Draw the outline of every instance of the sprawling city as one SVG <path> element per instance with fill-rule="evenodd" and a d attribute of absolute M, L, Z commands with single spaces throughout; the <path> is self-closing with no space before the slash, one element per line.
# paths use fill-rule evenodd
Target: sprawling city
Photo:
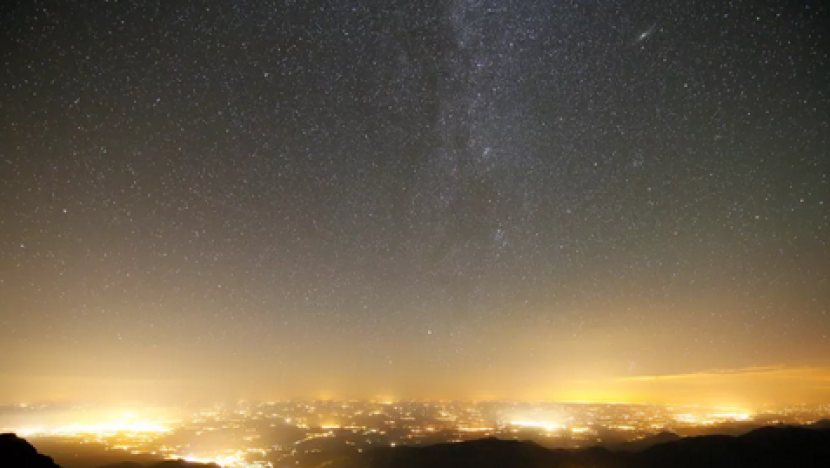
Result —
<path fill-rule="evenodd" d="M 322 401 L 238 402 L 202 408 L 146 408 L 135 412 L 89 405 L 13 405 L 2 408 L 3 420 L 30 424 L 22 427 L 0 427 L 3 432 L 14 432 L 34 443 L 97 446 L 115 459 L 144 455 L 152 459 L 166 459 L 217 464 L 223 467 L 317 467 L 328 461 L 383 446 L 420 446 L 493 437 L 501 439 L 531 440 L 545 447 L 576 449 L 600 445 L 614 449 L 637 449 L 680 437 L 709 434 L 741 434 L 765 425 L 790 425 L 809 426 L 830 417 L 830 405 L 770 407 L 755 409 L 682 405 L 532 402 L 374 401 Z"/>

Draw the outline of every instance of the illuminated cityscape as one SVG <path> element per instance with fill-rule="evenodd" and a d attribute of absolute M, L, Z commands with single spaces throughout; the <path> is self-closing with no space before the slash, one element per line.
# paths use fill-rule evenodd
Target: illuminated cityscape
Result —
<path fill-rule="evenodd" d="M 338 455 L 351 454 L 382 446 L 420 446 L 446 442 L 459 442 L 489 437 L 534 441 L 546 447 L 575 449 L 598 445 L 617 447 L 668 432 L 681 436 L 720 433 L 742 433 L 764 425 L 808 425 L 830 416 L 830 406 L 792 406 L 751 410 L 728 407 L 705 407 L 686 405 L 613 404 L 530 402 L 397 402 L 330 401 L 238 403 L 189 411 L 175 410 L 184 417 L 172 419 L 141 420 L 138 414 L 122 414 L 120 419 L 87 424 L 77 423 L 61 426 L 45 424 L 27 427 L 1 427 L 35 442 L 44 438 L 80 444 L 101 444 L 108 450 L 134 454 L 149 454 L 160 458 L 215 463 L 225 467 L 312 467 Z M 34 421 L 49 411 L 49 406 L 23 407 L 4 407 L 4 415 Z M 64 409 L 67 414 L 80 414 L 90 406 Z"/>

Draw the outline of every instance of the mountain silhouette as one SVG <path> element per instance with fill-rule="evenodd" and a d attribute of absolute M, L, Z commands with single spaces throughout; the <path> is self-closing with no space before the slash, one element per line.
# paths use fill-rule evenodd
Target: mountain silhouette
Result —
<path fill-rule="evenodd" d="M 823 419 L 818 421 L 817 421 L 805 427 L 807 427 L 813 429 L 830 429 L 830 419 Z"/>
<path fill-rule="evenodd" d="M 680 468 L 707 467 L 713 468 L 728 467 L 732 468 L 813 467 L 827 467 L 830 463 L 830 430 L 807 429 L 796 427 L 763 427 L 738 437 L 724 436 L 706 436 L 686 438 L 670 443 L 655 446 L 633 456 L 631 467 L 653 468 L 669 466 Z"/>
<path fill-rule="evenodd" d="M 608 446 L 609 449 L 613 451 L 638 452 L 642 451 L 656 445 L 677 441 L 681 439 L 681 437 L 675 433 L 663 431 L 657 434 L 640 439 L 621 443 Z"/>
<path fill-rule="evenodd" d="M 4 433 L 0 435 L 0 466 L 4 467 L 27 468 L 60 468 L 51 457 L 41 454 L 29 443 L 25 439 L 17 437 L 17 435 L 12 433 Z"/>

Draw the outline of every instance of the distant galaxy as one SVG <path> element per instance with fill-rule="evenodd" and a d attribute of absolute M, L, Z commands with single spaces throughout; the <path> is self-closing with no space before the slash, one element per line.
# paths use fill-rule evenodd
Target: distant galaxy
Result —
<path fill-rule="evenodd" d="M 640 34 L 639 34 L 635 40 L 635 44 L 643 41 L 650 37 L 656 30 L 657 28 L 657 23 L 653 23 L 650 27 Z"/>

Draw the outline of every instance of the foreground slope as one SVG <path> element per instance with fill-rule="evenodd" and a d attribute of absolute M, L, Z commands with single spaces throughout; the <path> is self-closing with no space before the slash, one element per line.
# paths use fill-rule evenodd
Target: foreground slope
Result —
<path fill-rule="evenodd" d="M 39 453 L 33 446 L 24 439 L 17 437 L 15 434 L 9 433 L 0 434 L 0 466 L 5 467 L 28 468 L 61 468 L 49 457 Z"/>
<path fill-rule="evenodd" d="M 583 468 L 763 468 L 825 468 L 830 466 L 830 430 L 787 427 L 779 428 L 766 427 L 737 437 L 727 436 L 705 436 L 688 438 L 659 444 L 635 453 L 596 448 L 581 450 L 549 450 L 531 442 L 489 439 L 453 444 L 442 444 L 425 447 L 400 447 L 375 449 L 355 457 L 334 461 L 329 465 L 339 468 Z"/>
<path fill-rule="evenodd" d="M 2 433 L 0 437 L 0 468 L 62 468 L 52 458 L 38 452 L 36 448 L 27 441 L 12 433 Z M 214 464 L 205 464 L 193 463 L 178 460 L 174 461 L 162 461 L 145 464 L 130 462 L 104 465 L 100 468 L 220 468 Z M 89 466 L 97 467 L 101 466 L 90 459 Z"/>

